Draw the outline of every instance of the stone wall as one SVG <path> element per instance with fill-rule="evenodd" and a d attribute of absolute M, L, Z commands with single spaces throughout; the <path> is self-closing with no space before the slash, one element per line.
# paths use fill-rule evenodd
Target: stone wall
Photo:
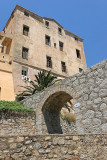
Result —
<path fill-rule="evenodd" d="M 14 136 L 10 136 L 6 137 L 4 136 L 0 137 L 0 159 L 3 160 L 11 160 L 9 159 L 18 160 L 66 160 L 92 160 L 106 160 L 107 158 L 107 134 L 103 134 L 99 135 L 100 134 L 96 135 L 82 135 L 78 136 L 68 135 L 53 135 L 45 136 L 47 135 L 35 136 L 19 136 L 21 137 Z"/>
<path fill-rule="evenodd" d="M 36 114 L 36 116 L 29 115 L 25 116 L 21 115 L 0 115 L 0 134 L 3 135 L 14 135 L 31 134 L 29 135 L 38 134 L 49 134 L 47 133 L 56 134 L 61 133 L 68 134 L 94 134 L 107 133 L 107 60 L 104 61 L 88 69 L 84 72 L 80 74 L 77 74 L 62 81 L 44 90 L 44 91 L 34 95 L 30 97 L 23 101 L 24 105 L 31 108 L 31 107 L 35 110 Z M 60 116 L 60 111 L 61 109 L 64 105 L 66 103 L 71 100 L 72 100 L 74 106 L 79 103 L 79 107 L 74 107 L 74 111 L 76 116 L 76 123 L 74 124 L 75 123 L 68 124 L 66 120 L 62 120 Z"/>
<path fill-rule="evenodd" d="M 10 113 L 12 114 L 8 113 L 7 114 L 5 113 L 0 113 L 0 135 L 12 135 L 10 136 L 15 135 L 34 135 L 36 133 L 36 129 L 35 114 L 28 114 L 22 113 L 24 114 L 18 113 L 12 113 L 14 114 Z"/>
<path fill-rule="evenodd" d="M 91 134 L 100 133 L 107 133 L 107 60 L 106 60 L 102 62 L 89 68 L 85 71 L 65 79 L 58 83 L 44 90 L 44 91 L 34 95 L 24 100 L 23 103 L 26 107 L 31 107 L 35 110 L 37 115 L 36 118 L 36 124 L 37 134 L 54 133 L 67 133 L 78 134 L 93 133 Z M 60 115 L 60 111 L 64 104 L 70 101 L 71 100 L 73 100 L 74 112 L 75 110 L 76 118 L 76 124 L 73 124 L 69 125 L 65 122 L 61 124 L 60 117 L 57 115 Z M 78 107 L 75 107 L 76 104 L 79 104 Z"/>

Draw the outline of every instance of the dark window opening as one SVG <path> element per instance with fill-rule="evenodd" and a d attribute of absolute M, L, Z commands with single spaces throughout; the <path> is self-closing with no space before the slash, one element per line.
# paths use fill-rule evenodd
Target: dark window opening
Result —
<path fill-rule="evenodd" d="M 23 59 L 27 59 L 28 61 L 28 48 L 23 47 L 22 50 L 22 57 Z"/>
<path fill-rule="evenodd" d="M 50 46 L 51 44 L 50 37 L 46 35 L 45 38 L 45 44 Z"/>
<path fill-rule="evenodd" d="M 76 49 L 77 58 L 80 58 L 81 60 L 80 51 L 81 50 Z"/>
<path fill-rule="evenodd" d="M 66 72 L 66 67 L 65 62 L 62 62 L 61 60 L 62 72 Z"/>
<path fill-rule="evenodd" d="M 80 74 L 83 70 L 82 68 L 79 68 L 79 69 Z"/>
<path fill-rule="evenodd" d="M 78 41 L 78 39 L 79 38 L 75 37 L 75 40 Z"/>
<path fill-rule="evenodd" d="M 2 46 L 1 51 L 1 53 L 4 53 L 4 46 Z"/>
<path fill-rule="evenodd" d="M 47 67 L 52 68 L 52 62 L 51 57 L 47 56 Z"/>
<path fill-rule="evenodd" d="M 49 22 L 47 21 L 45 21 L 45 24 L 46 28 L 49 28 Z"/>
<path fill-rule="evenodd" d="M 63 43 L 59 41 L 59 47 L 60 51 L 63 51 Z"/>
<path fill-rule="evenodd" d="M 24 15 L 29 17 L 29 13 L 25 11 L 24 10 Z"/>
<path fill-rule="evenodd" d="M 60 28 L 58 28 L 58 33 L 61 34 L 62 34 L 62 29 Z"/>
<path fill-rule="evenodd" d="M 54 48 L 56 48 L 56 43 L 54 43 Z"/>
<path fill-rule="evenodd" d="M 23 35 L 29 36 L 28 35 L 29 31 L 29 27 L 24 25 L 23 28 Z"/>
<path fill-rule="evenodd" d="M 28 69 L 26 68 L 22 68 L 22 74 L 23 76 L 27 76 L 28 74 Z"/>

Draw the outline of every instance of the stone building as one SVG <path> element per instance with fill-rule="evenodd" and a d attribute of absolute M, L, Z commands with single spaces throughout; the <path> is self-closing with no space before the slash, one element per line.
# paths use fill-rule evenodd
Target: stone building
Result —
<path fill-rule="evenodd" d="M 22 85 L 28 85 L 28 81 L 33 80 L 34 78 L 34 74 L 37 74 L 40 70 L 44 70 L 48 71 L 50 70 L 58 76 L 58 77 L 65 78 L 86 69 L 86 63 L 83 45 L 83 39 L 72 33 L 66 30 L 57 22 L 53 19 L 42 17 L 35 14 L 22 7 L 17 5 L 13 11 L 4 29 L 0 33 L 0 42 L 1 46 L 0 55 L 0 100 L 14 100 L 15 96 L 21 88 L 19 87 Z"/>

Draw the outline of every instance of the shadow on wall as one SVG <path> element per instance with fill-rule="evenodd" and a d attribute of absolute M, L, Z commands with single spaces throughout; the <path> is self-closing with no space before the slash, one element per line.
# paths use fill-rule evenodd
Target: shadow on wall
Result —
<path fill-rule="evenodd" d="M 63 134 L 60 123 L 60 114 L 58 113 L 53 113 L 46 111 L 44 113 L 43 111 L 44 118 L 47 128 L 49 134 Z"/>
<path fill-rule="evenodd" d="M 62 92 L 57 92 L 49 97 L 45 102 L 42 109 L 43 114 L 46 126 L 49 134 L 63 134 L 62 129 L 60 123 L 60 112 L 62 108 L 62 106 L 63 108 L 65 104 L 73 98 L 68 94 L 64 92 L 60 91 Z"/>

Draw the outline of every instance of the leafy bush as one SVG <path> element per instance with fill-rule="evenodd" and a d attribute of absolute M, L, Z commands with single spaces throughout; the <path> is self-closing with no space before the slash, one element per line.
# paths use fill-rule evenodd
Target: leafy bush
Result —
<path fill-rule="evenodd" d="M 34 112 L 33 109 L 24 107 L 22 104 L 16 101 L 0 101 L 0 112 Z"/>

